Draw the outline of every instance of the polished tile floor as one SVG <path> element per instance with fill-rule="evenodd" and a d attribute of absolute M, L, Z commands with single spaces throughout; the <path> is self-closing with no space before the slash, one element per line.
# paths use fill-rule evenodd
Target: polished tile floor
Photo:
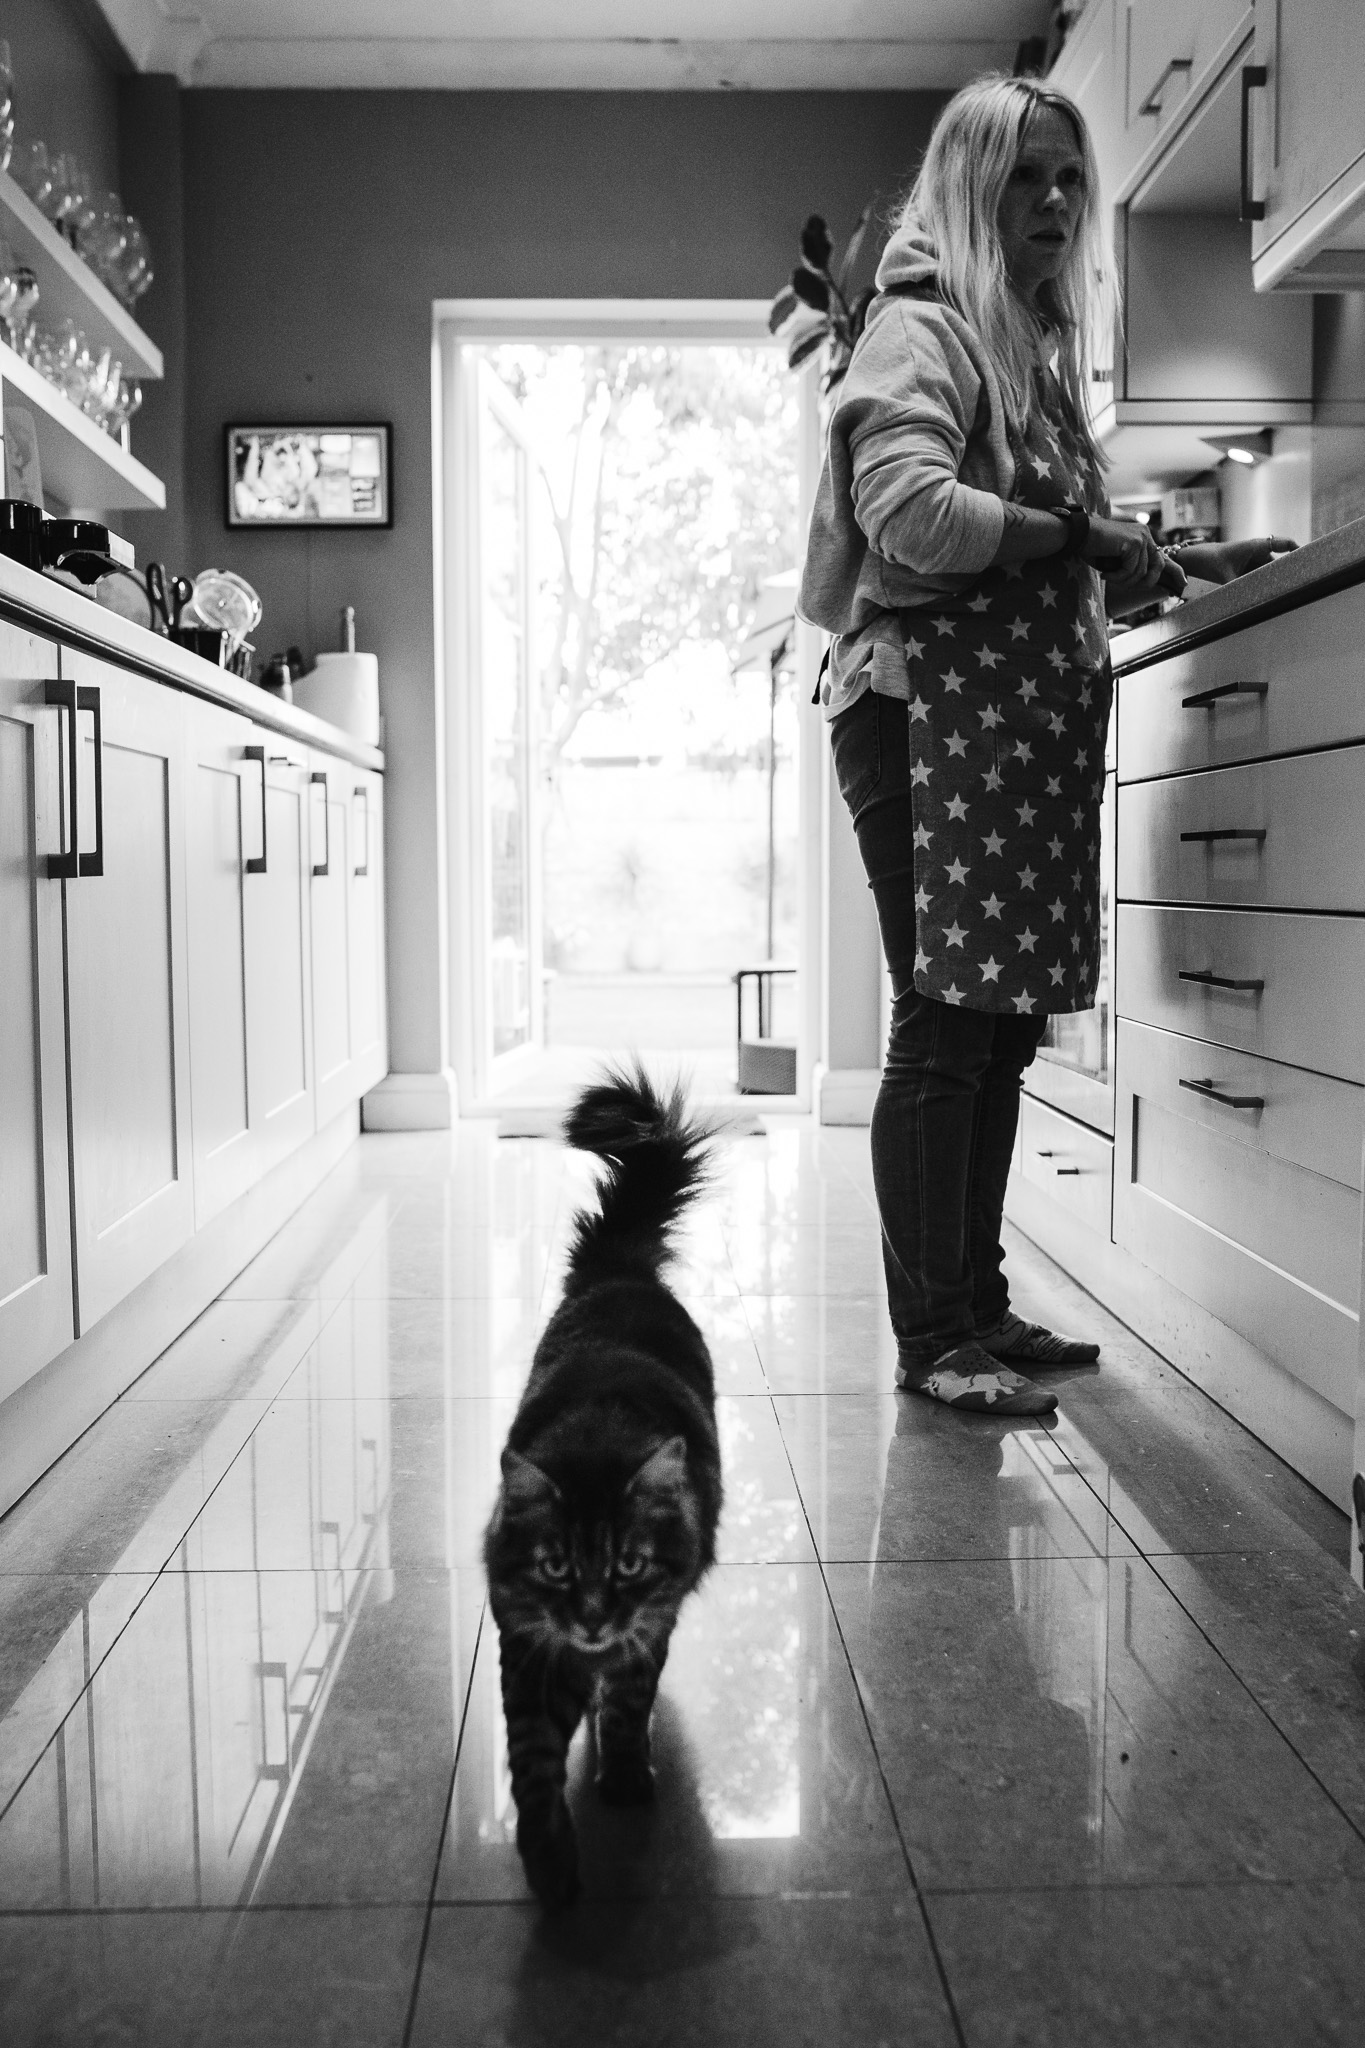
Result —
<path fill-rule="evenodd" d="M 1365 1605 L 1346 1577 L 1346 1520 L 1020 1240 L 1010 1241 L 1016 1305 L 1104 1343 L 1102 1368 L 1059 1376 L 1061 1410 L 1050 1426 L 954 1416 L 893 1391 L 865 1134 L 776 1121 L 769 1135 L 734 1139 L 687 1239 L 678 1281 L 717 1359 L 728 1496 L 718 1569 L 683 1617 L 656 1717 L 659 1802 L 650 1816 L 599 1811 L 574 1761 L 586 1895 L 557 1923 L 528 1901 L 515 1850 L 493 1640 L 477 1558 L 502 1439 L 556 1276 L 586 1164 L 555 1146 L 468 1124 L 449 1137 L 366 1137 L 275 1242 L 0 1525 L 0 2043 L 26 2044 L 346 2044 L 777 2044 L 1275 2048 L 1365 2041 Z"/>

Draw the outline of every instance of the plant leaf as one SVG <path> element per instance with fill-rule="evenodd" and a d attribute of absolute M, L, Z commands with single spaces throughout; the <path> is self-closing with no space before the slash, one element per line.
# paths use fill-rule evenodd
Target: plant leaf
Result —
<path fill-rule="evenodd" d="M 855 342 L 864 331 L 868 311 L 872 302 L 878 295 L 876 286 L 869 286 L 862 291 L 854 301 L 850 310 L 851 339 Z"/>
<path fill-rule="evenodd" d="M 793 369 L 798 367 L 824 343 L 828 334 L 828 324 L 823 322 L 795 342 L 788 353 L 788 368 Z"/>
<path fill-rule="evenodd" d="M 840 283 L 846 286 L 850 280 L 869 226 L 872 219 L 876 198 L 865 205 L 846 246 L 840 270 Z"/>
<path fill-rule="evenodd" d="M 834 247 L 825 219 L 817 214 L 812 214 L 807 220 L 801 232 L 800 245 L 802 256 L 811 269 L 820 272 L 828 270 Z"/>
<path fill-rule="evenodd" d="M 826 282 L 808 269 L 798 268 L 792 274 L 791 287 L 797 298 L 818 312 L 827 312 L 830 305 L 830 288 Z"/>
<path fill-rule="evenodd" d="M 786 286 L 774 299 L 769 310 L 768 319 L 769 333 L 776 334 L 797 309 L 801 302 L 791 286 Z"/>

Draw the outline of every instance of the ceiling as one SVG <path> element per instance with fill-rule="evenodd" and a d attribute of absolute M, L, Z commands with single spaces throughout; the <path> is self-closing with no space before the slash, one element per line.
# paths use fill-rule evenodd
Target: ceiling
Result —
<path fill-rule="evenodd" d="M 955 87 L 985 68 L 1010 66 L 1019 39 L 1045 30 L 1051 0 L 384 0 L 165 0 L 97 0 L 97 5 L 137 70 L 175 73 L 185 86 L 262 88 L 715 89 L 898 89 Z"/>

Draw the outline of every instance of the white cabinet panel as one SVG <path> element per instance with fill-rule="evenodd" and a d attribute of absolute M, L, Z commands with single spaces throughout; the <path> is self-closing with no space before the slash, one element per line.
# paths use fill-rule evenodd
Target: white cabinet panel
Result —
<path fill-rule="evenodd" d="M 61 883 L 47 873 L 47 855 L 62 849 L 59 711 L 46 705 L 47 684 L 59 675 L 55 645 L 0 621 L 0 1004 L 0 1358 L 1 1400 L 71 1341 L 74 1333 L 71 1261 L 61 940 Z"/>
<path fill-rule="evenodd" d="M 1267 71 L 1266 89 L 1251 93 L 1254 110 L 1254 193 L 1265 212 L 1254 229 L 1253 260 L 1256 289 L 1334 290 L 1365 287 L 1365 9 L 1358 0 L 1282 0 L 1280 5 L 1261 4 L 1256 10 L 1256 62 Z"/>
<path fill-rule="evenodd" d="M 383 991 L 382 853 L 382 779 L 330 756 L 314 754 L 311 765 L 312 891 L 312 987 L 316 1081 L 316 1121 L 319 1129 L 387 1072 Z"/>
<path fill-rule="evenodd" d="M 305 750 L 289 748 L 275 736 L 257 731 L 254 740 L 258 786 L 254 801 L 263 805 L 264 850 L 246 877 L 244 943 L 247 999 L 248 1086 L 251 1124 L 261 1143 L 257 1166 L 262 1172 L 307 1140 L 314 1131 L 311 977 L 309 970 L 310 849 L 308 768 Z"/>
<path fill-rule="evenodd" d="M 350 798 L 352 860 L 349 869 L 349 912 L 352 1027 L 355 1093 L 359 1094 L 374 1086 L 388 1072 L 385 986 L 383 778 L 374 771 L 358 769 L 346 772 Z"/>
<path fill-rule="evenodd" d="M 75 682 L 81 707 L 77 805 L 81 849 L 94 848 L 98 868 L 65 882 L 74 1229 L 79 1325 L 87 1329 L 193 1233 L 193 1202 L 189 1115 L 188 1002 L 184 945 L 183 700 L 175 693 L 88 656 L 62 651 L 63 679 Z"/>
<path fill-rule="evenodd" d="M 251 1184 L 257 1169 L 250 1119 L 246 969 L 246 862 L 260 853 L 261 778 L 247 755 L 254 731 L 248 720 L 210 705 L 188 705 L 186 866 L 191 1080 L 196 1225 L 201 1226 Z M 255 844 L 246 838 L 254 824 Z"/>

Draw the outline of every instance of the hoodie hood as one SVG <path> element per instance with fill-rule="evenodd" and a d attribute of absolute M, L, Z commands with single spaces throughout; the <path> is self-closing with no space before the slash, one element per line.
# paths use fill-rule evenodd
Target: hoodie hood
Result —
<path fill-rule="evenodd" d="M 936 245 L 926 231 L 917 222 L 909 221 L 896 230 L 885 247 L 878 265 L 875 282 L 879 290 L 884 291 L 911 285 L 922 285 L 932 282 L 938 272 L 938 255 Z"/>

